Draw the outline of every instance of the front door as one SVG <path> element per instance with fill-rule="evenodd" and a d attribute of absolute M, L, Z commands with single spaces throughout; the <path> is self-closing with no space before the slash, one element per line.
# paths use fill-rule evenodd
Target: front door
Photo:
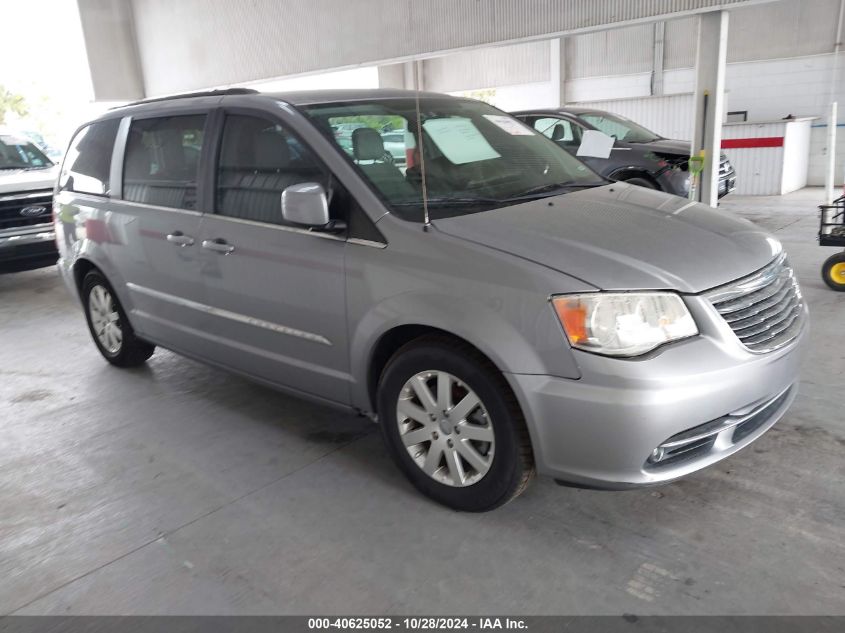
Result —
<path fill-rule="evenodd" d="M 216 163 L 214 213 L 205 216 L 199 241 L 202 254 L 202 272 L 210 311 L 208 330 L 213 342 L 206 349 L 214 359 L 235 369 L 289 388 L 344 403 L 349 401 L 349 375 L 345 307 L 345 236 L 308 230 L 285 223 L 281 215 L 281 193 L 287 186 L 314 181 L 329 189 L 329 175 L 307 147 L 269 115 L 227 112 L 223 120 L 222 139 Z"/>

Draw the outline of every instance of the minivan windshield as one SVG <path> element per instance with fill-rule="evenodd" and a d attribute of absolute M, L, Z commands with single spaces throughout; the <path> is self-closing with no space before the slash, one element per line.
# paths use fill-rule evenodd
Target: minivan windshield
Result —
<path fill-rule="evenodd" d="M 606 183 L 602 178 L 549 139 L 510 116 L 482 102 L 467 99 L 422 97 L 334 103 L 305 106 L 303 110 L 328 137 L 332 139 L 369 182 L 396 215 L 409 221 L 424 222 L 423 198 L 425 194 L 430 220 L 479 212 Z"/>
<path fill-rule="evenodd" d="M 29 140 L 15 135 L 0 133 L 0 170 L 31 169 L 38 169 L 50 167 L 54 164 L 48 157 Z"/>
<path fill-rule="evenodd" d="M 660 139 L 660 136 L 624 117 L 604 112 L 586 112 L 578 116 L 598 130 L 621 141 L 633 143 L 647 143 Z"/>

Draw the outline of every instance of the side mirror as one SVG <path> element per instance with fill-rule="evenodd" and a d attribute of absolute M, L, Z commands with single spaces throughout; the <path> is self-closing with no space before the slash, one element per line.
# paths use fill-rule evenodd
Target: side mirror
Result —
<path fill-rule="evenodd" d="M 281 195 L 282 218 L 286 221 L 292 223 L 314 227 L 324 227 L 329 224 L 329 217 L 328 204 L 326 192 L 322 185 L 312 182 L 307 182 L 289 186 L 284 189 Z"/>

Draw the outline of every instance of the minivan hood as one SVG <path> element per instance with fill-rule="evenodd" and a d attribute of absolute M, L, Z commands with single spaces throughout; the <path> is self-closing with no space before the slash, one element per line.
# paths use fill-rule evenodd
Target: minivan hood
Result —
<path fill-rule="evenodd" d="M 53 166 L 45 169 L 17 170 L 0 170 L 0 196 L 48 189 L 52 189 L 58 175 L 58 166 Z"/>
<path fill-rule="evenodd" d="M 605 290 L 671 289 L 686 293 L 697 293 L 742 277 L 766 265 L 782 248 L 777 240 L 750 222 L 686 199 L 623 183 L 609 185 L 479 213 L 433 221 L 435 228 L 449 235 L 485 245 L 549 267 Z"/>

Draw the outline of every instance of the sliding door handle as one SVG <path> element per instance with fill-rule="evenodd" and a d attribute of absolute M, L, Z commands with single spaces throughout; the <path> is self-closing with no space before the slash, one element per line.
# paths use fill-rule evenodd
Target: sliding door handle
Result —
<path fill-rule="evenodd" d="M 193 245 L 195 241 L 192 237 L 184 234 L 180 231 L 175 231 L 174 233 L 166 235 L 167 241 L 178 245 L 181 247 L 185 247 Z"/>
<path fill-rule="evenodd" d="M 226 241 L 219 238 L 214 240 L 205 240 L 201 243 L 203 248 L 225 255 L 232 253 L 234 251 L 235 247 L 225 242 Z"/>

